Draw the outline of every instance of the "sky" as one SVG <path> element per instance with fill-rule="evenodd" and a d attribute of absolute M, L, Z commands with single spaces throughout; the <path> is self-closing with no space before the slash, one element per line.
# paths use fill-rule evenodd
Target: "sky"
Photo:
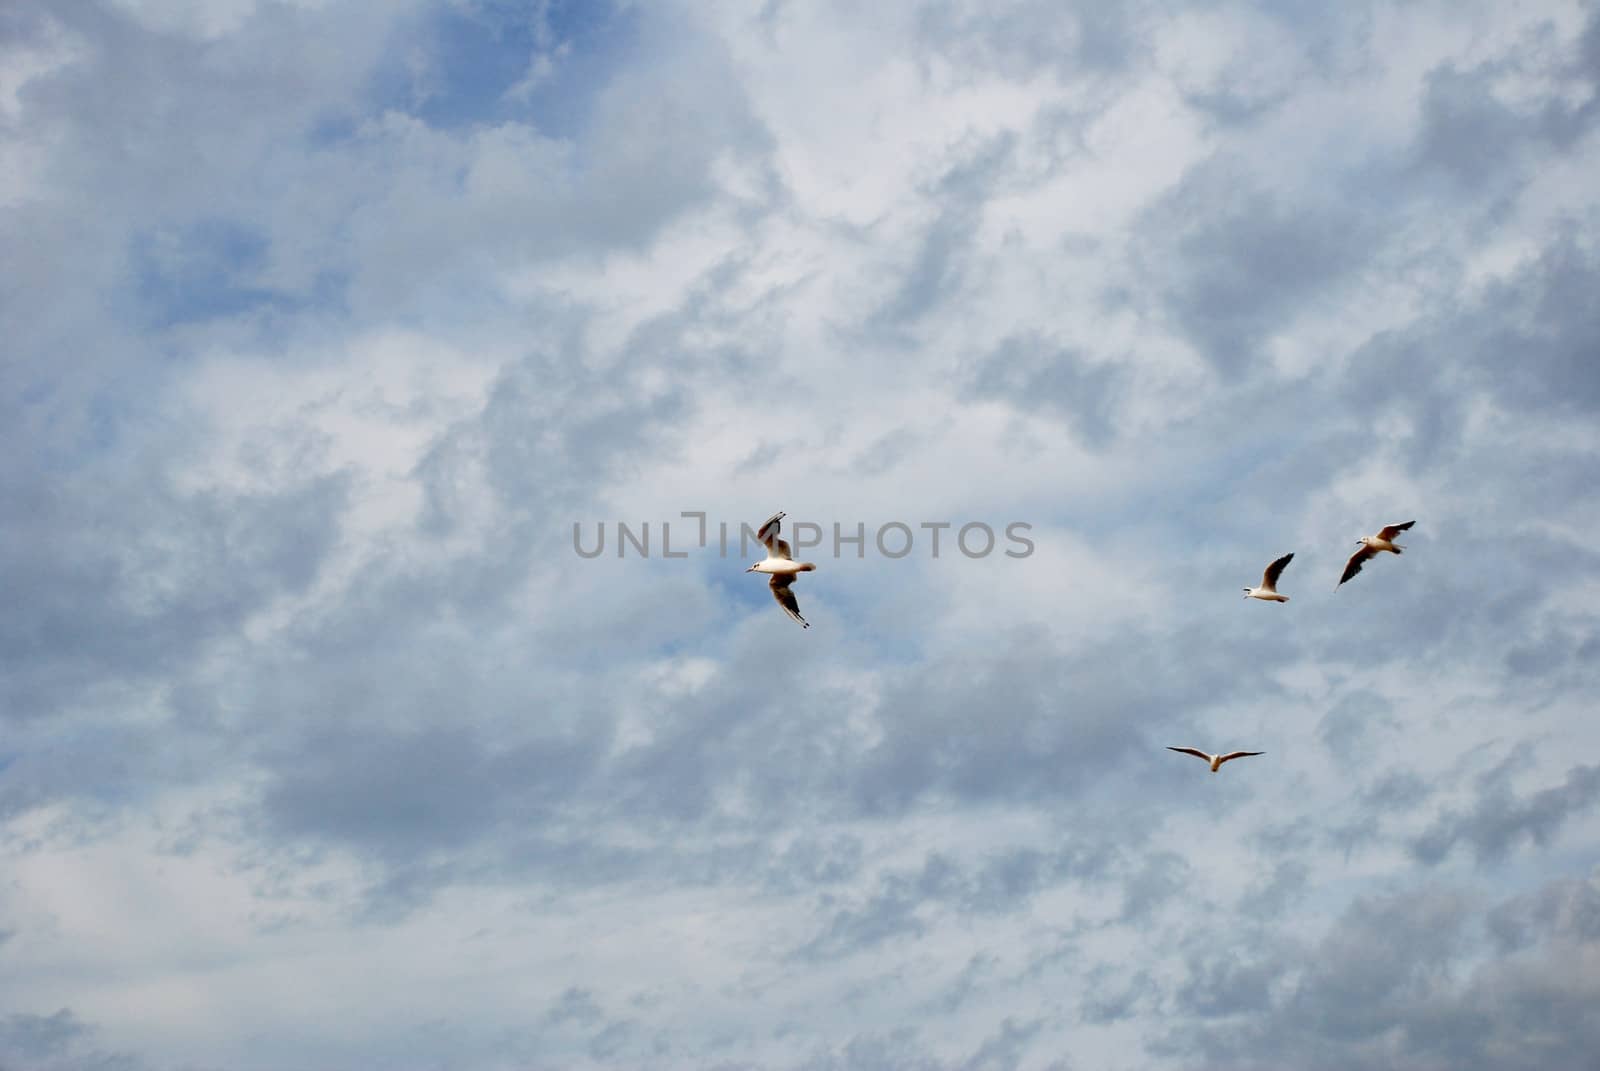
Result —
<path fill-rule="evenodd" d="M 587 1069 L 1592 1069 L 1600 1040 L 1600 735 L 1600 4 L 1466 0 L 799 3 L 453 0 L 61 0 L 0 5 L 0 1069 L 174 1071 Z M 825 534 L 795 588 L 808 631 L 782 614 L 736 534 L 779 510 Z M 1413 518 L 1404 546 L 1334 589 L 1358 537 Z M 1270 560 L 1292 551 L 1281 605 L 1240 598 Z M 1167 745 L 1266 752 L 1212 773 Z M 964 525 L 997 533 L 987 556 L 952 546 Z M 650 554 L 617 550 L 617 523 L 651 531 Z M 914 537 L 898 558 L 873 538 L 898 523 Z"/>

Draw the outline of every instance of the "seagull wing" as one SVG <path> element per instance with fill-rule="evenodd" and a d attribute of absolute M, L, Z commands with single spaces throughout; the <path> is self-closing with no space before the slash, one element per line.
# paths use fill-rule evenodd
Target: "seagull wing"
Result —
<path fill-rule="evenodd" d="M 1261 752 L 1237 751 L 1219 757 L 1219 765 L 1226 762 L 1237 758 L 1255 756 L 1265 754 Z"/>
<path fill-rule="evenodd" d="M 1390 541 L 1401 532 L 1408 530 L 1414 525 L 1415 521 L 1413 520 L 1404 523 L 1387 525 L 1382 528 L 1377 534 L 1378 538 L 1385 541 Z"/>
<path fill-rule="evenodd" d="M 799 613 L 797 599 L 790 586 L 795 578 L 794 574 L 772 574 L 769 585 L 776 600 L 789 616 L 802 624 L 804 628 L 809 628 L 809 624 Z"/>
<path fill-rule="evenodd" d="M 781 526 L 780 521 L 786 514 L 781 511 L 768 518 L 757 531 L 758 541 L 771 550 L 773 541 L 777 538 Z"/>
<path fill-rule="evenodd" d="M 1177 747 L 1167 746 L 1169 750 L 1197 757 L 1208 762 L 1211 760 L 1212 756 L 1198 749 L 1189 747 Z"/>
<path fill-rule="evenodd" d="M 775 559 L 792 560 L 790 544 L 780 538 L 776 538 L 767 544 L 769 555 Z"/>
<path fill-rule="evenodd" d="M 1275 585 L 1283 571 L 1295 555 L 1291 552 L 1272 562 L 1265 571 L 1263 576 L 1262 587 L 1270 591 L 1275 591 Z"/>
<path fill-rule="evenodd" d="M 1371 547 L 1364 545 L 1350 557 L 1337 587 L 1348 581 L 1360 572 L 1365 562 L 1377 553 Z"/>

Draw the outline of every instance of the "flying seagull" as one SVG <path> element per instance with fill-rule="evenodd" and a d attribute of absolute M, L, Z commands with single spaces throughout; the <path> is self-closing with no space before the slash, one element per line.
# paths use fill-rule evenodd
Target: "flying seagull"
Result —
<path fill-rule="evenodd" d="M 768 519 L 757 532 L 757 539 L 767 548 L 767 558 L 755 563 L 746 571 L 770 574 L 769 586 L 776 600 L 786 613 L 805 628 L 811 627 L 799 613 L 797 598 L 790 588 L 798 573 L 815 570 L 815 563 L 795 562 L 791 559 L 790 545 L 779 537 L 781 520 L 786 514 L 781 511 Z"/>
<path fill-rule="evenodd" d="M 1415 524 L 1415 520 L 1397 524 L 1385 525 L 1375 536 L 1364 536 L 1358 542 L 1362 547 L 1350 557 L 1337 587 L 1341 586 L 1359 573 L 1367 561 L 1381 552 L 1388 551 L 1398 555 L 1403 551 L 1403 547 L 1392 542 L 1396 535 L 1411 528 Z"/>
<path fill-rule="evenodd" d="M 1289 597 L 1276 592 L 1275 585 L 1283 571 L 1293 558 L 1295 554 L 1289 553 L 1275 560 L 1266 568 L 1260 586 L 1253 588 L 1247 587 L 1243 589 L 1245 598 L 1254 598 L 1266 601 L 1285 602 L 1289 601 Z"/>
<path fill-rule="evenodd" d="M 1233 759 L 1260 755 L 1265 753 L 1260 752 L 1238 751 L 1226 754 L 1212 755 L 1195 748 L 1168 746 L 1169 750 L 1198 757 L 1208 762 L 1212 773 L 1216 773 L 1222 764 Z"/>

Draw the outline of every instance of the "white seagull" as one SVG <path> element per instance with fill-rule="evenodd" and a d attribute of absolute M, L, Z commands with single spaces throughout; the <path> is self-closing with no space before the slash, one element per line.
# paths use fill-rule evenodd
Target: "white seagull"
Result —
<path fill-rule="evenodd" d="M 1212 755 L 1195 748 L 1168 746 L 1169 750 L 1198 757 L 1208 762 L 1212 773 L 1216 773 L 1222 764 L 1233 759 L 1260 755 L 1265 753 L 1260 752 L 1238 751 L 1226 754 Z"/>
<path fill-rule="evenodd" d="M 1292 552 L 1275 560 L 1266 568 L 1260 586 L 1253 588 L 1247 587 L 1243 589 L 1245 598 L 1253 598 L 1266 601 L 1285 602 L 1289 601 L 1289 597 L 1276 592 L 1275 585 L 1286 566 L 1290 563 L 1294 556 Z"/>
<path fill-rule="evenodd" d="M 1386 551 L 1399 555 L 1405 548 L 1392 542 L 1396 535 L 1411 528 L 1415 524 L 1415 520 L 1397 524 L 1385 525 L 1375 536 L 1364 536 L 1358 542 L 1362 547 L 1350 557 L 1336 589 L 1359 573 L 1367 561 L 1381 552 Z"/>
<path fill-rule="evenodd" d="M 799 613 L 797 598 L 790 588 L 798 573 L 817 569 L 813 562 L 793 562 L 789 543 L 778 537 L 781 519 L 787 514 L 781 511 L 767 520 L 758 531 L 757 538 L 767 549 L 767 558 L 754 564 L 745 571 L 770 574 L 769 586 L 776 600 L 786 613 L 805 628 L 811 627 Z"/>

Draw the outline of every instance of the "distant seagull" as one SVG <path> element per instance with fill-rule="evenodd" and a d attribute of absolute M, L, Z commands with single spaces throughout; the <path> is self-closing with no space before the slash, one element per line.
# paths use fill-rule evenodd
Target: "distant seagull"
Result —
<path fill-rule="evenodd" d="M 1266 601 L 1287 602 L 1289 598 L 1276 592 L 1275 585 L 1283 571 L 1293 558 L 1295 554 L 1289 553 L 1273 561 L 1265 570 L 1260 586 L 1253 588 L 1247 587 L 1243 589 L 1245 598 L 1254 598 Z"/>
<path fill-rule="evenodd" d="M 792 561 L 790 544 L 778 537 L 781 519 L 787 514 L 781 511 L 767 520 L 758 531 L 757 537 L 767 549 L 767 558 L 755 563 L 746 571 L 770 574 L 769 586 L 776 600 L 788 615 L 808 629 L 810 624 L 799 614 L 797 598 L 790 588 L 798 573 L 817 569 L 814 563 Z"/>
<path fill-rule="evenodd" d="M 1396 535 L 1411 528 L 1415 524 L 1414 520 L 1398 524 L 1386 525 L 1374 536 L 1364 536 L 1358 542 L 1362 547 L 1350 557 L 1337 587 L 1350 580 L 1360 572 L 1366 562 L 1380 552 L 1387 551 L 1399 555 L 1405 548 L 1392 542 Z"/>
<path fill-rule="evenodd" d="M 1226 754 L 1212 755 L 1195 748 L 1168 746 L 1169 750 L 1198 757 L 1208 762 L 1212 773 L 1216 773 L 1222 764 L 1233 759 L 1260 755 L 1265 753 L 1260 752 L 1238 751 Z"/>

